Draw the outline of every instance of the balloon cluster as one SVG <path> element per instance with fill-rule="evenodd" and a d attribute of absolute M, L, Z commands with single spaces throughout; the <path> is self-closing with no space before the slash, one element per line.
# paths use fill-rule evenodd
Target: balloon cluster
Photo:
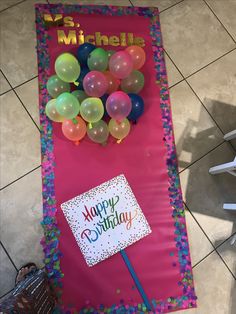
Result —
<path fill-rule="evenodd" d="M 143 49 L 138 46 L 130 46 L 123 51 L 106 51 L 89 43 L 86 43 L 79 46 L 77 53 L 77 58 L 70 53 L 63 53 L 56 58 L 55 65 L 55 74 L 48 79 L 47 86 L 48 93 L 52 98 L 46 105 L 45 111 L 47 116 L 53 121 L 62 123 L 62 132 L 66 138 L 77 143 L 87 134 L 93 142 L 103 144 L 108 140 L 109 133 L 116 139 L 118 143 L 128 135 L 130 131 L 130 121 L 136 122 L 139 117 L 144 113 L 144 103 L 142 98 L 138 94 L 142 89 L 144 85 L 144 75 L 138 70 L 144 65 L 146 57 Z M 71 83 L 78 88 L 71 92 Z M 103 119 L 107 120 L 109 116 L 110 118 L 108 125 Z"/>

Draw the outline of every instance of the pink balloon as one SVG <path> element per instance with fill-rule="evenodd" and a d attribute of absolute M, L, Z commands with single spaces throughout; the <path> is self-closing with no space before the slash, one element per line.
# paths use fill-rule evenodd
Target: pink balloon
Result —
<path fill-rule="evenodd" d="M 87 73 L 83 80 L 83 86 L 86 94 L 93 97 L 99 97 L 103 96 L 108 88 L 108 83 L 106 78 L 101 72 L 95 71 L 89 71 L 91 72 Z"/>
<path fill-rule="evenodd" d="M 106 108 L 107 112 L 111 118 L 115 119 L 115 120 L 120 122 L 121 121 L 127 117 L 131 111 L 132 107 L 132 103 L 130 97 L 125 93 L 121 91 L 116 91 L 109 96 L 106 102 Z"/>
<path fill-rule="evenodd" d="M 109 61 L 109 69 L 111 73 L 114 76 L 118 78 L 123 79 L 127 77 L 131 72 L 133 69 L 133 62 L 132 58 L 128 52 L 124 51 L 119 51 L 114 54 L 111 57 Z"/>

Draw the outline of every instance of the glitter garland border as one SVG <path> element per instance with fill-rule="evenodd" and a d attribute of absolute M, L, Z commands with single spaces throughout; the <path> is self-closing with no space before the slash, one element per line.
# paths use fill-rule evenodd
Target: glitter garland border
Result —
<path fill-rule="evenodd" d="M 61 279 L 63 275 L 60 268 L 60 258 L 62 255 L 59 249 L 59 241 L 60 231 L 57 226 L 56 213 L 56 203 L 54 187 L 54 162 L 52 132 L 52 124 L 46 116 L 44 110 L 46 103 L 50 99 L 47 92 L 46 85 L 49 74 L 50 60 L 47 43 L 49 37 L 41 15 L 41 10 L 45 13 L 55 14 L 56 13 L 63 13 L 68 14 L 74 12 L 85 14 L 99 13 L 105 15 L 138 15 L 150 18 L 150 33 L 152 40 L 152 46 L 154 57 L 156 73 L 156 83 L 160 85 L 161 110 L 164 134 L 164 142 L 167 149 L 167 169 L 169 180 L 169 191 L 170 203 L 173 209 L 172 215 L 175 227 L 175 240 L 178 251 L 178 259 L 180 266 L 180 272 L 182 280 L 177 284 L 183 288 L 183 294 L 180 296 L 172 296 L 167 299 L 162 301 L 153 299 L 151 302 L 156 314 L 181 309 L 196 307 L 196 297 L 194 289 L 192 272 L 187 235 L 183 202 L 178 173 L 178 169 L 174 137 L 167 78 L 162 41 L 159 17 L 159 12 L 157 8 L 124 7 L 104 6 L 59 5 L 35 4 L 36 14 L 37 48 L 38 60 L 39 88 L 40 124 L 41 136 L 42 166 L 43 190 L 43 219 L 42 224 L 44 231 L 44 236 L 41 242 L 45 256 L 44 260 L 47 273 L 59 297 L 62 292 L 62 284 Z M 148 312 L 144 304 L 127 305 L 122 300 L 119 305 L 114 305 L 110 308 L 106 308 L 101 304 L 97 309 L 91 308 L 84 308 L 78 312 L 74 307 L 69 309 L 61 305 L 55 310 L 55 313 L 144 313 Z"/>

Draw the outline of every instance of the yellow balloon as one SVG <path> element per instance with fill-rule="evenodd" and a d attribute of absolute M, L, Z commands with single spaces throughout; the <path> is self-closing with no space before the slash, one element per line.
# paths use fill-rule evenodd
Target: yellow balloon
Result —
<path fill-rule="evenodd" d="M 130 130 L 130 123 L 128 119 L 126 118 L 120 122 L 115 121 L 117 120 L 112 119 L 109 121 L 109 125 L 108 126 L 110 134 L 115 138 L 119 140 L 121 140 L 123 139 L 129 134 Z"/>
<path fill-rule="evenodd" d="M 56 107 L 56 99 L 51 99 L 46 105 L 45 110 L 46 114 L 50 120 L 54 121 L 55 122 L 60 122 L 64 121 L 64 117 L 63 117 L 57 112 Z"/>

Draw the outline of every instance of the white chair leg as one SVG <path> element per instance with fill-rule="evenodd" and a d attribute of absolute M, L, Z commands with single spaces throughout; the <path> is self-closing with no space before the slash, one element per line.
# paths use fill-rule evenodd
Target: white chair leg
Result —
<path fill-rule="evenodd" d="M 236 210 L 236 203 L 227 203 L 223 204 L 223 209 L 228 210 L 234 210 L 232 211 Z"/>
<path fill-rule="evenodd" d="M 234 245 L 236 242 L 236 233 L 232 238 L 230 242 L 231 245 Z"/>
<path fill-rule="evenodd" d="M 228 141 L 233 139 L 236 138 L 236 130 L 234 130 L 224 135 L 224 140 Z"/>
<path fill-rule="evenodd" d="M 217 174 L 227 172 L 233 175 L 236 175 L 235 173 L 236 169 L 236 156 L 235 159 L 231 162 L 227 163 L 212 167 L 209 169 L 209 173 L 215 175 L 213 174 Z"/>

